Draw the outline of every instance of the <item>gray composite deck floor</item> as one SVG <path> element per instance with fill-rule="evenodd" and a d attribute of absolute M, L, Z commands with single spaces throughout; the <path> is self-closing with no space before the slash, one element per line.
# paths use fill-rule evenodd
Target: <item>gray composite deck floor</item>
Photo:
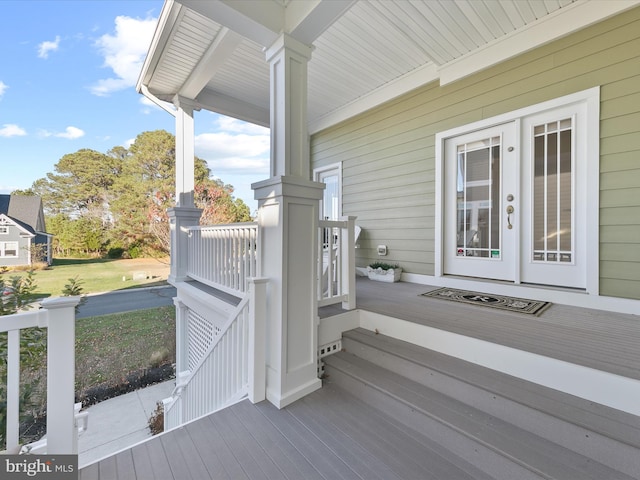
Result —
<path fill-rule="evenodd" d="M 133 479 L 141 480 L 276 479 L 306 480 L 339 479 L 393 480 L 398 479 L 451 479 L 468 480 L 489 478 L 471 464 L 452 455 L 432 440 L 416 432 L 411 432 L 377 410 L 361 402 L 338 388 L 328 386 L 281 410 L 265 401 L 255 405 L 246 400 L 224 410 L 161 435 L 82 469 L 79 480 L 110 480 Z"/>
<path fill-rule="evenodd" d="M 640 380 L 640 315 L 621 314 L 563 305 L 553 304 L 539 316 L 507 312 L 491 308 L 462 304 L 420 295 L 438 287 L 404 282 L 392 283 L 382 283 L 359 277 L 357 283 L 357 308 L 464 335 L 616 374 Z M 321 316 L 334 315 L 340 311 L 334 307 L 324 307 L 321 311 Z"/>
<path fill-rule="evenodd" d="M 79 476 L 81 480 L 152 479 L 315 479 L 424 479 L 483 479 L 488 477 L 471 464 L 453 456 L 432 439 L 407 430 L 381 411 L 363 403 L 344 390 L 330 384 L 284 409 L 278 410 L 267 402 L 253 405 L 247 401 L 164 434 L 82 469 Z M 420 295 L 436 287 L 408 283 L 386 284 L 358 279 L 358 308 L 462 334 L 634 378 L 640 380 L 640 317 L 558 305 L 553 305 L 537 317 L 454 303 Z M 340 310 L 324 307 L 320 316 L 334 315 Z"/>

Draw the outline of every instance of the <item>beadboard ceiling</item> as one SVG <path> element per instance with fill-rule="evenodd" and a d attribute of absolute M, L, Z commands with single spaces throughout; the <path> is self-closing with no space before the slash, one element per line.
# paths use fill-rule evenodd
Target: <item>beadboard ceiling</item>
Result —
<path fill-rule="evenodd" d="M 155 35 L 138 84 L 138 90 L 146 89 L 160 99 L 171 101 L 176 95 L 194 100 L 199 107 L 267 126 L 269 121 L 269 66 L 265 59 L 265 50 L 283 31 L 314 48 L 308 67 L 308 103 L 309 129 L 313 133 L 430 81 L 449 83 L 637 5 L 639 0 L 266 0 L 168 0 L 164 6 Z"/>

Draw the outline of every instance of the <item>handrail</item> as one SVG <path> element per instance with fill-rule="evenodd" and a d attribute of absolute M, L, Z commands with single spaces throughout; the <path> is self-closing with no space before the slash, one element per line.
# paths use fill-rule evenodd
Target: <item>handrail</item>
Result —
<path fill-rule="evenodd" d="M 48 328 L 47 343 L 47 454 L 77 454 L 77 432 L 74 407 L 75 359 L 75 307 L 79 301 L 79 297 L 62 297 L 42 301 L 42 310 L 21 313 L 0 317 L 0 332 L 7 332 L 7 400 L 6 451 L 15 451 L 19 445 L 20 349 L 20 330 L 28 328 Z"/>
<path fill-rule="evenodd" d="M 243 223 L 189 227 L 188 246 L 187 276 L 200 282 L 234 295 L 242 294 L 247 291 L 247 279 L 260 276 L 258 225 L 253 221 Z"/>
<path fill-rule="evenodd" d="M 343 217 L 339 220 L 319 220 L 318 243 L 319 247 L 318 266 L 319 277 L 318 286 L 318 306 L 323 306 L 342 303 L 343 308 L 350 310 L 355 308 L 355 227 L 355 217 Z"/>

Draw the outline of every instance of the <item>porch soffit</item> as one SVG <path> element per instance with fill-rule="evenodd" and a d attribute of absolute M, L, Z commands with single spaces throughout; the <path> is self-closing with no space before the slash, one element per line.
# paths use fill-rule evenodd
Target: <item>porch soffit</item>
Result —
<path fill-rule="evenodd" d="M 138 90 L 144 85 L 159 98 L 170 101 L 177 95 L 196 100 L 199 107 L 265 126 L 269 125 L 269 68 L 264 51 L 284 31 L 315 48 L 308 66 L 308 103 L 309 131 L 313 133 L 431 81 L 451 82 L 640 4 L 640 0 L 611 0 L 606 2 L 590 0 L 462 0 L 455 2 L 447 0 L 245 0 L 240 2 L 227 0 L 167 0 L 138 84 Z"/>

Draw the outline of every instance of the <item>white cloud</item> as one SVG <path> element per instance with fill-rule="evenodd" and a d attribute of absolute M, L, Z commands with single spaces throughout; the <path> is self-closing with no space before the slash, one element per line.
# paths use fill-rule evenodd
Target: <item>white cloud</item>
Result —
<path fill-rule="evenodd" d="M 2 128 L 0 128 L 0 137 L 26 136 L 27 132 L 22 128 L 15 124 L 4 124 Z"/>
<path fill-rule="evenodd" d="M 118 16 L 115 20 L 115 33 L 102 35 L 95 44 L 104 59 L 104 66 L 111 69 L 116 77 L 101 79 L 91 87 L 91 93 L 100 96 L 106 96 L 113 92 L 134 86 L 137 81 L 140 72 L 156 26 L 157 18 L 137 19 L 125 16 Z"/>
<path fill-rule="evenodd" d="M 56 133 L 45 130 L 41 130 L 37 133 L 42 137 L 55 137 L 69 139 L 71 140 L 83 137 L 86 133 L 84 131 L 76 127 L 72 126 L 68 126 L 64 132 L 60 132 Z"/>
<path fill-rule="evenodd" d="M 232 131 L 228 132 L 221 131 L 213 133 L 200 134 L 195 137 L 195 148 L 197 156 L 207 161 L 210 169 L 215 176 L 225 178 L 225 174 L 264 175 L 268 172 L 269 160 L 270 138 L 267 130 L 266 134 L 251 135 L 243 133 L 236 134 Z"/>
<path fill-rule="evenodd" d="M 246 122 L 227 116 L 218 115 L 214 122 L 217 129 L 230 132 L 239 133 L 243 133 L 251 135 L 269 136 L 270 132 L 268 128 L 247 122 Z"/>
<path fill-rule="evenodd" d="M 0 81 L 0 100 L 4 94 L 9 87 L 4 82 Z"/>
<path fill-rule="evenodd" d="M 85 132 L 77 127 L 69 126 L 65 129 L 65 132 L 61 133 L 55 134 L 56 137 L 70 139 L 75 139 L 83 137 L 85 134 Z"/>
<path fill-rule="evenodd" d="M 38 45 L 38 57 L 44 59 L 48 58 L 50 52 L 53 52 L 58 50 L 61 39 L 60 36 L 56 36 L 55 41 L 44 41 Z"/>

